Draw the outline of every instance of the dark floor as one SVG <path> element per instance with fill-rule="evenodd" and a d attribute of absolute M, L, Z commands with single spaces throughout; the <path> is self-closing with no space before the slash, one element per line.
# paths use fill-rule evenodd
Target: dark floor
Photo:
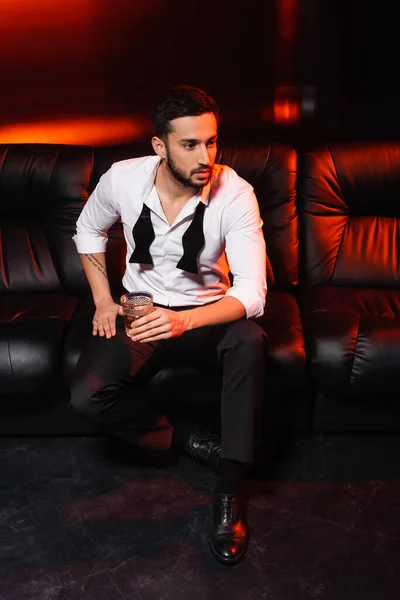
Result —
<path fill-rule="evenodd" d="M 395 600 L 400 598 L 400 439 L 395 436 L 321 436 L 295 440 L 285 454 L 274 457 L 280 464 L 278 470 L 255 473 L 247 484 L 250 497 L 248 508 L 251 539 L 247 557 L 236 567 L 226 567 L 215 560 L 208 546 L 211 521 L 210 495 L 216 477 L 204 467 L 197 467 L 184 457 L 176 465 L 161 469 L 133 465 L 108 451 L 105 440 L 97 438 L 0 438 L 0 600 L 175 600 L 184 599 L 363 600 Z"/>

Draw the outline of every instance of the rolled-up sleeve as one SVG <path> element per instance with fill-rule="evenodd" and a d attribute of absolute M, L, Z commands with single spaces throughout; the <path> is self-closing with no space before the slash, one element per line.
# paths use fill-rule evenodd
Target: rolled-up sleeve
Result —
<path fill-rule="evenodd" d="M 112 183 L 112 173 L 110 168 L 100 179 L 98 184 L 86 203 L 76 223 L 76 233 L 72 238 L 79 254 L 98 253 L 105 252 L 108 239 L 107 235 L 107 231 L 120 215 L 119 211 L 115 205 Z"/>
<path fill-rule="evenodd" d="M 247 318 L 263 316 L 267 290 L 266 273 L 266 249 L 258 203 L 253 189 L 249 186 L 239 192 L 230 202 L 225 214 L 226 240 L 226 254 L 233 279 L 233 284 L 227 291 L 225 295 L 235 297 L 244 305 Z"/>

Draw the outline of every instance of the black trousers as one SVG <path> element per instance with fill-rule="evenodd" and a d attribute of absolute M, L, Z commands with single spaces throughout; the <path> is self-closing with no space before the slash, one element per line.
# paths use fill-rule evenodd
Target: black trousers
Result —
<path fill-rule="evenodd" d="M 265 385 L 265 355 L 267 344 L 267 337 L 263 329 L 252 320 L 243 319 L 230 323 L 204 327 L 185 332 L 182 336 L 152 343 L 133 342 L 126 334 L 122 317 L 117 317 L 117 334 L 111 338 L 92 336 L 78 361 L 71 388 L 71 406 L 107 431 L 138 447 L 152 449 L 169 449 L 172 439 L 173 427 L 168 418 L 157 410 L 140 391 L 140 386 L 132 385 L 138 381 L 144 381 L 169 363 L 197 366 L 201 370 L 222 364 L 221 430 L 221 453 L 223 458 L 245 462 L 253 462 L 260 432 L 261 413 Z"/>

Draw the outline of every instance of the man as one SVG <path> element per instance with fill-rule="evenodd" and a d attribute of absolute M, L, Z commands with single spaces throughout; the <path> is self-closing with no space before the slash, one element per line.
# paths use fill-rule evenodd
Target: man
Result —
<path fill-rule="evenodd" d="M 218 106 L 203 90 L 189 86 L 177 86 L 159 99 L 153 109 L 154 136 L 151 142 L 156 155 L 117 162 L 103 175 L 79 217 L 74 238 L 94 299 L 93 335 L 79 360 L 71 392 L 71 406 L 135 447 L 166 450 L 181 448 L 196 458 L 213 464 L 219 471 L 219 484 L 214 493 L 214 522 L 211 545 L 216 557 L 226 564 L 234 564 L 242 558 L 247 548 L 248 531 L 243 512 L 241 486 L 247 464 L 253 462 L 263 394 L 266 335 L 253 319 L 263 314 L 266 294 L 266 253 L 258 204 L 251 186 L 227 166 L 216 165 Z M 221 439 L 197 426 L 190 430 L 179 421 L 173 422 L 148 405 L 132 387 L 132 382 L 152 375 L 171 358 L 205 368 L 222 363 L 223 385 L 221 404 Z M 120 216 L 127 244 L 126 270 L 122 281 L 125 291 L 149 291 L 154 297 L 154 311 L 133 323 L 128 338 L 121 317 L 121 307 L 114 301 L 107 278 L 105 254 L 108 229 Z M 229 272 L 234 277 L 231 286 Z"/>

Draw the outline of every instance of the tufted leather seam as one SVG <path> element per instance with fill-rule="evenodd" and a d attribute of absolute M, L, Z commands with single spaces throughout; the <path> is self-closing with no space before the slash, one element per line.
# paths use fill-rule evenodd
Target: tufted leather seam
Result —
<path fill-rule="evenodd" d="M 334 281 L 333 280 L 335 273 L 339 255 L 344 241 L 345 234 L 349 224 L 350 218 L 348 217 L 344 228 L 343 229 L 343 233 L 340 240 L 337 250 L 335 258 L 335 261 L 330 281 Z"/>
<path fill-rule="evenodd" d="M 268 149 L 268 150 L 265 162 L 263 169 L 263 175 L 264 175 L 266 167 L 267 167 L 269 159 L 270 159 L 271 153 L 271 144 L 269 144 Z"/>
<path fill-rule="evenodd" d="M 31 236 L 28 229 L 25 230 L 27 244 L 29 251 L 29 252 L 33 267 L 36 273 L 42 275 L 43 273 L 39 263 L 38 257 L 33 245 Z M 47 238 L 47 243 L 49 243 L 49 241 Z"/>
<path fill-rule="evenodd" d="M 55 154 L 54 161 L 52 168 L 52 170 L 49 179 L 49 187 L 50 187 L 52 179 L 54 174 L 55 168 L 60 152 L 58 149 Z"/>
<path fill-rule="evenodd" d="M 3 155 L 2 160 L 0 164 L 0 174 L 2 174 L 5 166 L 6 160 L 8 155 L 9 149 L 7 146 Z M 1 185 L 0 186 L 0 191 L 1 189 Z M 1 183 L 1 179 L 0 182 Z"/>
<path fill-rule="evenodd" d="M 4 282 L 6 288 L 8 288 L 10 284 L 8 277 L 7 269 L 5 260 L 4 259 L 5 253 L 3 250 L 3 234 L 1 228 L 0 229 L 0 255 L 1 261 L 0 266 L 0 270 L 2 274 Z"/>
<path fill-rule="evenodd" d="M 96 153 L 95 148 L 91 147 L 90 149 L 91 153 L 91 166 L 90 175 L 86 191 L 88 198 L 93 191 L 94 191 L 95 187 L 95 183 L 94 183 L 96 175 L 95 169 L 96 159 Z"/>
<path fill-rule="evenodd" d="M 348 386 L 350 386 L 354 366 L 358 343 L 359 338 L 360 324 L 361 320 L 361 316 L 360 315 L 358 322 L 354 350 L 351 363 L 350 370 L 350 374 L 348 382 Z"/>
<path fill-rule="evenodd" d="M 58 263 L 58 260 L 55 259 L 51 250 L 52 246 L 47 227 L 46 227 L 44 231 L 48 247 L 50 251 L 50 255 L 52 266 L 58 280 L 58 285 L 62 284 L 62 278 L 60 274 L 62 271 L 62 269 Z M 55 155 L 51 173 L 49 179 L 48 183 L 50 189 L 51 188 L 51 184 L 55 170 L 57 162 L 59 158 L 60 154 L 60 150 L 59 149 L 55 151 Z"/>
<path fill-rule="evenodd" d="M 397 248 L 396 257 L 396 261 L 395 274 L 397 275 L 399 267 L 399 246 L 398 239 L 399 234 L 398 227 L 398 220 L 396 217 L 395 221 L 396 237 L 396 244 Z"/>
<path fill-rule="evenodd" d="M 267 278 L 268 276 L 268 269 L 272 275 L 272 281 L 267 282 L 269 289 L 273 289 L 277 287 L 276 278 L 272 264 L 268 253 L 268 249 L 266 249 L 266 266 Z M 271 157 L 271 153 L 272 143 L 268 143 L 267 153 L 262 171 L 261 179 L 267 176 L 267 169 L 268 163 Z"/>
<path fill-rule="evenodd" d="M 11 356 L 10 345 L 10 341 L 8 338 L 7 342 L 7 346 L 9 359 L 11 375 L 12 379 L 12 381 L 13 383 L 15 379 L 13 370 Z"/>
<path fill-rule="evenodd" d="M 347 229 L 350 217 L 348 213 L 346 224 L 343 230 L 343 233 L 338 246 L 335 258 L 335 261 L 330 281 L 333 281 L 336 269 L 338 259 L 340 252 L 342 246 L 344 241 L 345 233 Z M 344 203 L 343 188 L 340 179 L 336 164 L 333 156 L 331 151 L 329 147 L 327 147 L 327 150 L 331 159 L 335 172 L 341 193 L 341 199 Z"/>
<path fill-rule="evenodd" d="M 270 270 L 272 274 L 272 280 L 273 278 L 272 285 L 275 287 L 276 280 L 273 268 L 268 253 L 268 251 L 266 251 L 266 271 L 268 275 L 268 265 Z M 270 159 L 271 151 L 271 144 L 269 144 L 268 147 L 267 154 L 264 165 L 262 171 L 262 177 L 266 176 L 266 171 L 269 159 Z"/>
<path fill-rule="evenodd" d="M 327 150 L 331 159 L 333 165 L 341 193 L 341 199 L 344 203 L 343 189 L 336 164 L 335 160 L 329 147 L 327 147 Z"/>

